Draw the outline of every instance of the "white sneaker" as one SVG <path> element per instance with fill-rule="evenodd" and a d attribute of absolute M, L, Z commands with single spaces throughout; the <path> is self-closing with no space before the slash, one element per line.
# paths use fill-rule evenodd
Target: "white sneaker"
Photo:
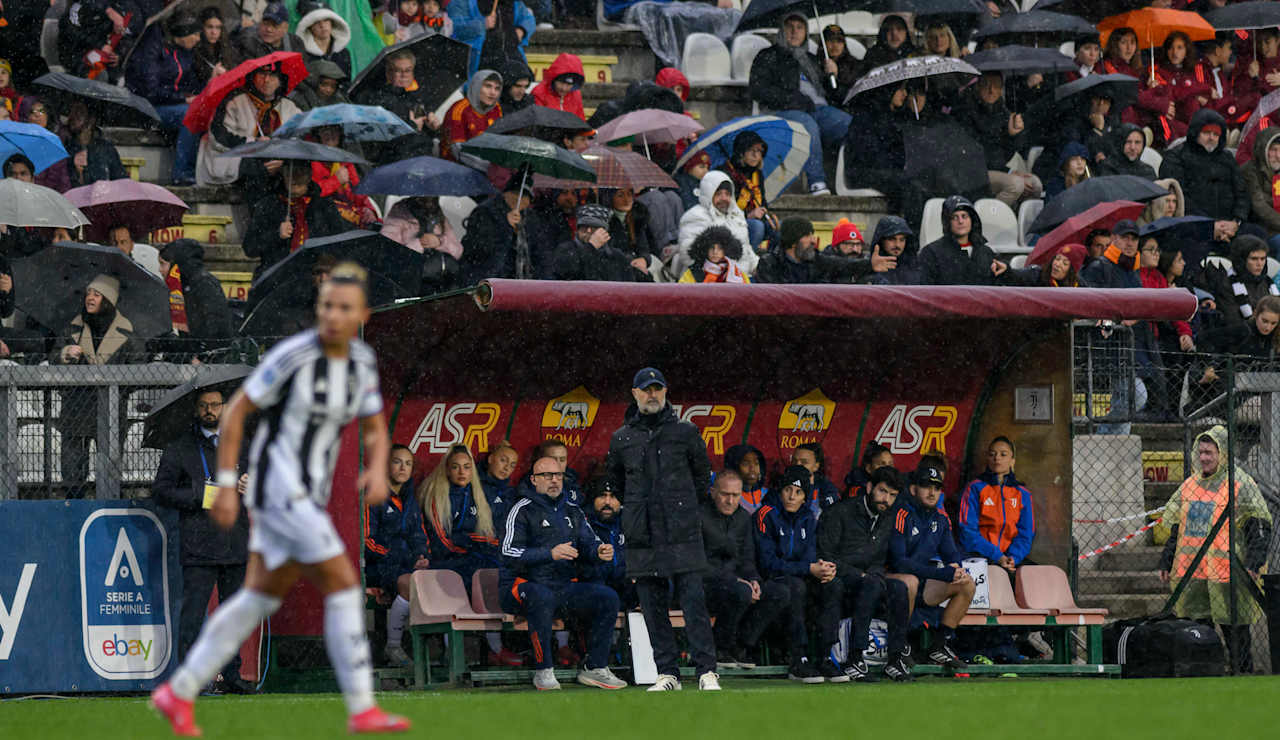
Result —
<path fill-rule="evenodd" d="M 583 669 L 578 672 L 576 679 L 578 683 L 603 689 L 615 690 L 624 688 L 628 685 L 626 681 L 619 678 L 606 667 L 594 669 Z"/>
<path fill-rule="evenodd" d="M 646 690 L 650 692 L 669 691 L 678 691 L 682 689 L 681 683 L 676 676 L 668 674 L 659 674 L 656 683 Z"/>
<path fill-rule="evenodd" d="M 825 182 L 818 181 L 814 183 L 810 186 L 809 195 L 820 196 L 831 195 L 831 192 Z"/>
<path fill-rule="evenodd" d="M 555 675 L 553 667 L 544 669 L 535 670 L 533 678 L 533 685 L 538 691 L 559 690 L 561 687 Z"/>
<path fill-rule="evenodd" d="M 403 648 L 398 645 L 390 645 L 386 647 L 385 652 L 386 658 L 389 664 L 396 667 L 407 667 L 412 665 L 412 661 Z"/>
<path fill-rule="evenodd" d="M 552 30 L 556 27 L 552 23 L 544 21 L 536 24 L 535 30 Z"/>
<path fill-rule="evenodd" d="M 713 672 L 706 672 L 699 677 L 699 690 L 704 691 L 720 691 L 721 687 L 719 683 L 719 677 L 717 673 Z"/>

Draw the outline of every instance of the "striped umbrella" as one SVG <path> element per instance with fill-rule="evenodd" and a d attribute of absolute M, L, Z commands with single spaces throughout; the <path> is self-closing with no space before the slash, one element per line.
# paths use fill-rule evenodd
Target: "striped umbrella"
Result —
<path fill-rule="evenodd" d="M 592 182 L 554 178 L 535 174 L 534 188 L 572 189 L 601 187 L 606 188 L 628 188 L 635 190 L 652 187 L 671 188 L 679 185 L 656 164 L 636 152 L 596 145 L 582 151 L 582 156 L 591 166 L 596 173 L 596 182 Z"/>
<path fill-rule="evenodd" d="M 753 116 L 734 119 L 721 124 L 702 135 L 676 163 L 676 171 L 698 152 L 707 151 L 713 168 L 729 160 L 732 154 L 734 140 L 740 132 L 750 130 L 759 135 L 768 147 L 761 168 L 765 198 L 771 201 L 784 191 L 801 173 L 810 151 L 810 136 L 801 124 L 775 116 Z"/>

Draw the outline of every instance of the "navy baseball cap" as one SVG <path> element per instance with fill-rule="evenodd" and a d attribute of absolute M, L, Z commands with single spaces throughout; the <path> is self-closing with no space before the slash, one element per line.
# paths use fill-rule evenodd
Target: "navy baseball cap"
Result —
<path fill-rule="evenodd" d="M 640 389 L 647 388 L 653 385 L 658 385 L 663 388 L 667 388 L 667 382 L 661 371 L 652 367 L 646 367 L 637 372 L 633 379 L 633 388 Z"/>
<path fill-rule="evenodd" d="M 288 12 L 283 3 L 279 2 L 271 2 L 264 10 L 262 16 L 263 20 L 267 20 L 276 23 L 283 23 L 288 21 Z"/>
<path fill-rule="evenodd" d="M 916 470 L 914 474 L 914 483 L 917 485 L 931 485 L 939 488 L 943 488 L 943 472 L 934 466 L 923 462 Z"/>
<path fill-rule="evenodd" d="M 1136 236 L 1141 234 L 1137 225 L 1133 220 L 1127 219 L 1117 221 L 1112 229 L 1112 233 L 1117 236 L 1124 235 L 1132 235 Z"/>

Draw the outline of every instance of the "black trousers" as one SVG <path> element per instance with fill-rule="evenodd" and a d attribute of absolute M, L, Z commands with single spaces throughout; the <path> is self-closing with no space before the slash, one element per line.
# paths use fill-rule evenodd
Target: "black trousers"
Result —
<path fill-rule="evenodd" d="M 703 587 L 703 579 L 701 573 L 682 573 L 669 578 L 645 577 L 636 579 L 637 595 L 653 649 L 655 663 L 659 674 L 678 676 L 677 660 L 678 652 L 669 614 L 672 591 L 684 615 L 686 636 L 690 653 L 695 663 L 697 675 L 715 671 L 716 649 Z"/>
<path fill-rule="evenodd" d="M 717 619 L 713 629 L 715 645 L 720 653 L 727 654 L 733 651 L 739 644 L 740 629 L 744 616 L 751 605 L 751 587 L 731 575 L 717 574 L 704 577 L 703 584 L 709 614 Z"/>
<path fill-rule="evenodd" d="M 908 592 L 905 583 L 876 573 L 860 575 L 838 575 L 828 583 L 820 585 L 821 607 L 819 622 L 821 644 L 827 648 L 838 642 L 840 620 L 847 616 L 852 619 L 850 642 L 850 656 L 860 655 L 867 647 L 871 619 L 882 602 L 886 605 L 890 655 L 897 655 L 905 646 L 908 623 Z"/>
<path fill-rule="evenodd" d="M 808 579 L 800 576 L 777 576 L 761 583 L 762 599 L 749 614 L 743 632 L 743 644 L 749 647 L 757 645 L 767 628 L 778 620 L 784 620 L 787 637 L 793 660 L 807 654 L 808 634 L 805 620 L 808 596 Z"/>
<path fill-rule="evenodd" d="M 220 603 L 225 603 L 243 584 L 246 567 L 244 563 L 224 565 L 184 565 L 182 569 L 183 587 L 178 636 L 179 658 L 185 658 L 187 652 L 195 641 L 205 620 L 209 600 L 216 584 Z M 238 651 L 221 671 L 225 679 L 230 680 L 239 677 L 241 661 Z"/>

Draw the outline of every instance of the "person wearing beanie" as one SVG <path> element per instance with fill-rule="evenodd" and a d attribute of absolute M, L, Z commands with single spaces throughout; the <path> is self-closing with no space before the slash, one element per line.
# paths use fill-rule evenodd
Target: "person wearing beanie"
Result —
<path fill-rule="evenodd" d="M 601 542 L 613 546 L 613 556 L 611 560 L 596 564 L 591 580 L 606 584 L 618 594 L 621 610 L 628 611 L 638 608 L 639 602 L 634 582 L 626 577 L 626 553 L 625 538 L 622 533 L 621 514 L 624 505 L 618 487 L 605 476 L 592 482 L 588 487 L 589 495 L 587 510 L 587 522 Z"/>
<path fill-rule="evenodd" d="M 452 105 L 446 114 L 442 129 L 441 158 L 462 162 L 464 157 L 458 146 L 483 133 L 504 114 L 499 102 L 503 88 L 503 78 L 497 71 L 490 69 L 481 69 L 471 76 L 466 96 Z M 488 166 L 487 162 L 466 156 L 465 164 L 482 170 Z"/>
<path fill-rule="evenodd" d="M 134 336 L 132 322 L 118 310 L 121 288 L 119 279 L 99 273 L 86 285 L 81 310 L 56 339 L 49 361 L 53 364 L 76 365 L 126 364 L 141 361 L 145 345 L 141 338 Z M 91 387 L 77 387 L 62 391 L 61 413 L 55 424 L 62 435 L 61 458 L 62 480 L 68 486 L 66 498 L 83 498 L 92 484 L 88 482 L 90 441 L 96 436 L 98 422 L 97 391 Z"/>
<path fill-rule="evenodd" d="M 679 186 L 679 194 L 684 210 L 688 211 L 699 204 L 698 187 L 703 177 L 710 171 L 711 165 L 710 155 L 704 151 L 700 151 L 688 159 L 674 178 Z"/>
<path fill-rule="evenodd" d="M 641 259 L 632 260 L 624 253 L 610 244 L 609 224 L 612 213 L 609 208 L 596 204 L 587 204 L 578 207 L 576 213 L 576 231 L 574 239 L 559 246 L 555 252 L 554 265 L 554 280 L 583 280 L 625 282 L 652 282 L 652 276 L 644 269 L 636 265 L 643 263 Z"/>
<path fill-rule="evenodd" d="M 774 620 L 767 619 L 773 615 L 758 613 L 750 615 L 743 627 L 741 641 L 746 650 L 753 650 L 771 621 L 782 620 L 790 651 L 789 679 L 808 684 L 822 683 L 824 679 L 810 653 L 806 613 L 809 591 L 833 580 L 837 569 L 834 563 L 819 558 L 817 552 L 817 517 L 807 501 L 812 481 L 810 472 L 801 465 L 789 465 L 754 515 L 757 561 L 762 580 L 761 590 L 767 600 L 785 604 Z"/>
<path fill-rule="evenodd" d="M 1008 263 L 998 260 L 981 233 L 981 222 L 973 203 L 963 196 L 953 195 L 944 200 L 941 216 L 943 236 L 922 248 L 919 257 L 922 285 L 985 285 L 1010 284 L 1018 276 L 1008 273 Z"/>
<path fill-rule="evenodd" d="M 1225 147 L 1224 139 L 1226 128 L 1224 119 L 1218 112 L 1209 108 L 1202 108 L 1191 117 L 1185 142 L 1165 152 L 1159 173 L 1161 178 L 1173 178 L 1182 185 L 1186 215 L 1206 216 L 1215 219 L 1215 235 L 1229 239 L 1235 236 L 1241 224 L 1247 221 L 1250 214 L 1251 204 L 1243 176 L 1234 156 Z"/>
<path fill-rule="evenodd" d="M 831 246 L 837 249 L 840 254 L 849 257 L 863 257 L 865 244 L 862 234 L 856 225 L 845 218 L 841 218 L 833 229 Z"/>
<path fill-rule="evenodd" d="M 729 175 L 720 171 L 710 171 L 702 177 L 698 185 L 698 204 L 686 211 L 680 219 L 679 228 L 679 247 L 672 257 L 671 268 L 672 275 L 681 275 L 691 264 L 689 252 L 693 242 L 703 231 L 713 226 L 725 226 L 744 247 L 742 257 L 736 261 L 743 273 L 749 276 L 755 274 L 759 259 L 756 251 L 749 248 L 749 233 L 745 215 L 736 203 L 736 190 Z"/>
<path fill-rule="evenodd" d="M 1060 245 L 1048 256 L 1043 264 L 1038 266 L 1038 275 L 1037 284 L 1044 287 L 1079 287 L 1079 275 L 1083 267 L 1086 249 L 1083 245 L 1074 243 Z"/>
<path fill-rule="evenodd" d="M 835 65 L 826 66 L 827 60 L 808 51 L 808 19 L 800 10 L 794 9 L 786 13 L 773 45 L 760 51 L 751 65 L 748 88 L 752 101 L 758 104 L 762 113 L 771 113 L 801 124 L 810 135 L 809 155 L 803 167 L 811 195 L 830 195 L 823 163 L 825 148 L 834 153 L 844 139 L 850 123 L 850 115 L 839 107 L 844 103 L 833 99 L 838 84 Z"/>
<path fill-rule="evenodd" d="M 864 260 L 847 259 L 834 250 L 830 254 L 819 252 L 813 225 L 809 220 L 801 217 L 788 217 L 781 222 L 779 243 L 760 259 L 755 281 L 763 283 L 796 284 L 838 282 L 848 283 L 858 274 Z"/>

